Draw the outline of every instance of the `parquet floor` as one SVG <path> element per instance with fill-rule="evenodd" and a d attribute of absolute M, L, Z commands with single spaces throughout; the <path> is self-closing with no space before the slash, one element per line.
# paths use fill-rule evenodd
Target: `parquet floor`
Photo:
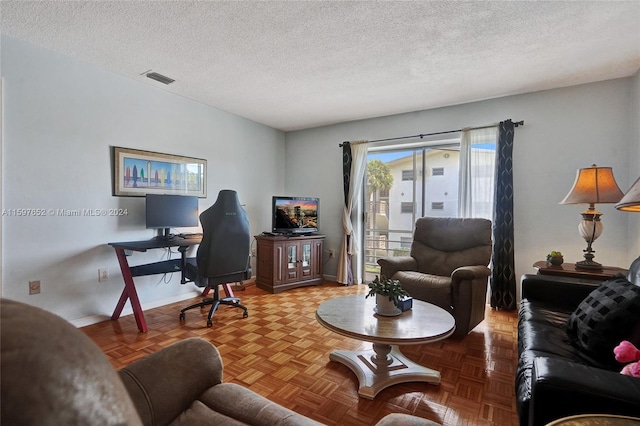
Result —
<path fill-rule="evenodd" d="M 373 401 L 357 397 L 357 378 L 347 367 L 329 360 L 329 353 L 334 349 L 356 350 L 370 348 L 370 344 L 341 336 L 327 330 L 316 322 L 315 313 L 318 304 L 329 298 L 351 294 L 365 294 L 368 289 L 365 285 L 346 287 L 327 281 L 320 286 L 300 288 L 274 295 L 248 284 L 244 291 L 234 291 L 249 309 L 249 318 L 242 319 L 242 310 L 224 306 L 215 314 L 213 327 L 206 328 L 206 310 L 187 311 L 186 321 L 181 324 L 178 318 L 180 308 L 196 302 L 199 298 L 144 311 L 149 332 L 139 333 L 132 315 L 82 328 L 85 333 L 101 347 L 114 367 L 119 368 L 181 339 L 197 336 L 213 342 L 222 354 L 224 365 L 224 381 L 238 383 L 282 405 L 327 425 L 371 425 L 390 412 L 409 413 L 447 425 L 517 425 L 515 406 L 514 381 L 517 351 L 516 332 L 517 316 L 515 312 L 504 312 L 487 309 L 485 321 L 466 337 L 449 339 L 431 344 L 402 347 L 403 353 L 412 360 L 441 372 L 441 384 L 409 383 L 392 386 L 379 393 Z"/>

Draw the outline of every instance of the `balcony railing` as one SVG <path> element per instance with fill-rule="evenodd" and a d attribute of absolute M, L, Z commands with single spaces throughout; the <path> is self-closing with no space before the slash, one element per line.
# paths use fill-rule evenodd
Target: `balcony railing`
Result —
<path fill-rule="evenodd" d="M 402 247 L 407 243 L 399 239 L 388 240 L 388 234 L 398 238 L 405 235 L 411 239 L 413 235 L 413 230 L 398 230 L 376 229 L 370 229 L 365 232 L 365 242 L 364 246 L 365 260 L 365 279 L 372 279 L 374 274 L 379 274 L 380 269 L 377 263 L 378 258 L 408 255 L 410 251 L 410 247 Z"/>
<path fill-rule="evenodd" d="M 367 213 L 372 214 L 388 215 L 388 201 L 384 200 L 381 200 L 376 202 L 370 201 L 367 202 Z"/>

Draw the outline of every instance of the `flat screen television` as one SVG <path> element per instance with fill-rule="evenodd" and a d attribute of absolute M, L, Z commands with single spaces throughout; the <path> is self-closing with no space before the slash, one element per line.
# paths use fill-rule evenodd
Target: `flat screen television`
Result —
<path fill-rule="evenodd" d="M 146 194 L 146 229 L 160 229 L 158 237 L 171 239 L 171 228 L 184 227 L 194 227 L 199 225 L 198 212 L 198 196 L 190 196 L 163 194 Z"/>
<path fill-rule="evenodd" d="M 272 232 L 282 234 L 308 234 L 318 232 L 319 218 L 319 199 L 311 197 L 272 196 Z"/>

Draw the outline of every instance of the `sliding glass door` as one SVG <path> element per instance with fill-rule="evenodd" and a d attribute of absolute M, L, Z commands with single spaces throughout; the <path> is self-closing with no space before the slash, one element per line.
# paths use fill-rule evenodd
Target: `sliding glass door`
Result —
<path fill-rule="evenodd" d="M 419 217 L 477 217 L 492 219 L 495 165 L 495 156 L 497 133 L 495 126 L 464 131 L 446 140 L 433 140 L 402 145 L 369 147 L 364 195 L 364 236 L 365 282 L 371 281 L 378 272 L 377 258 L 408 255 L 411 247 L 415 222 Z"/>
<path fill-rule="evenodd" d="M 381 257 L 408 255 L 410 249 L 415 221 L 418 217 L 429 216 L 441 217 L 458 215 L 458 184 L 460 144 L 450 142 L 442 145 L 434 145 L 415 148 L 380 151 L 370 150 L 367 161 L 367 175 L 365 181 L 365 239 L 364 243 L 365 257 L 365 281 L 371 280 L 380 271 L 376 261 Z"/>

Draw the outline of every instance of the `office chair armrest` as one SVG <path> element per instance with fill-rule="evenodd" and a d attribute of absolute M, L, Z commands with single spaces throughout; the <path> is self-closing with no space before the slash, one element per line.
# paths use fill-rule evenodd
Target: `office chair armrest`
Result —
<path fill-rule="evenodd" d="M 191 405 L 196 398 L 209 388 L 222 382 L 222 360 L 216 347 L 205 340 L 198 338 L 189 338 L 173 344 L 131 364 L 118 372 L 142 420 L 145 425 L 168 424 Z"/>
<path fill-rule="evenodd" d="M 417 263 L 416 259 L 410 256 L 399 256 L 395 257 L 380 258 L 376 261 L 381 267 L 381 275 L 390 278 L 398 271 L 417 271 Z"/>

